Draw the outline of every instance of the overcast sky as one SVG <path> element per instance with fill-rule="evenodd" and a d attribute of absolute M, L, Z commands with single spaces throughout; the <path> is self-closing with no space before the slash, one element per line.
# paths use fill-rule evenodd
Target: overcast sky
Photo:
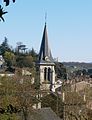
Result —
<path fill-rule="evenodd" d="M 3 6 L 5 10 L 9 12 L 5 16 L 4 14 L 5 22 L 0 22 L 0 44 L 3 41 L 5 36 L 8 38 L 9 44 L 15 47 L 17 42 L 23 42 L 24 45 L 25 43 L 30 50 L 32 47 L 37 51 L 35 52 L 39 52 L 41 40 L 42 40 L 42 36 L 45 23 L 45 13 L 47 13 L 47 29 L 48 33 L 49 45 L 51 49 L 53 57 L 56 58 L 58 57 L 60 62 L 67 61 L 71 61 L 88 62 L 92 62 L 92 0 L 16 0 L 16 4 L 11 3 L 8 7 Z"/>

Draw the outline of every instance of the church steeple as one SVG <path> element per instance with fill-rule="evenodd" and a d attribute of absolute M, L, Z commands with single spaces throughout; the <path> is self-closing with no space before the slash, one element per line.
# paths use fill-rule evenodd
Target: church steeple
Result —
<path fill-rule="evenodd" d="M 45 23 L 43 35 L 40 49 L 39 56 L 39 61 L 42 62 L 47 62 L 47 61 L 51 63 L 53 63 L 53 60 L 50 48 L 49 49 L 48 40 L 47 30 L 46 26 L 47 28 L 46 24 L 46 20 Z"/>
<path fill-rule="evenodd" d="M 40 78 L 40 89 L 45 90 L 50 90 L 55 92 L 55 86 L 54 88 L 55 82 L 55 65 L 54 61 L 52 57 L 51 51 L 48 44 L 48 39 L 47 30 L 46 26 L 47 28 L 46 24 L 46 20 L 45 23 L 43 34 L 41 45 L 39 55 L 39 60 L 37 65 L 39 66 L 39 72 L 40 76 L 39 74 Z"/>

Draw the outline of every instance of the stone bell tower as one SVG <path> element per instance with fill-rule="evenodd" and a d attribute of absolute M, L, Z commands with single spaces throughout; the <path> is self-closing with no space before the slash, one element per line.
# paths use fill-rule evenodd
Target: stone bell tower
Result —
<path fill-rule="evenodd" d="M 55 64 L 52 56 L 51 51 L 48 44 L 48 37 L 47 33 L 46 22 L 45 24 L 43 34 L 42 40 L 40 48 L 39 57 L 38 65 L 39 65 L 40 80 L 40 88 L 43 90 L 50 90 L 54 92 L 55 92 L 55 86 L 54 88 L 55 84 L 55 67 L 54 69 Z"/>

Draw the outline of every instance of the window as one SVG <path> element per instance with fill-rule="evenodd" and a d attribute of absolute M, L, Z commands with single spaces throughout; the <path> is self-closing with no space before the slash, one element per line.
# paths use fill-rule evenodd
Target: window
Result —
<path fill-rule="evenodd" d="M 44 73 L 44 80 L 48 79 L 47 78 L 47 68 L 45 66 Z"/>

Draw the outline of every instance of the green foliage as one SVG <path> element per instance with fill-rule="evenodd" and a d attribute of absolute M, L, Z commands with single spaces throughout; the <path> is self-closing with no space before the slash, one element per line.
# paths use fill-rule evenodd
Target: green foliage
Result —
<path fill-rule="evenodd" d="M 2 54 L 6 63 L 7 63 L 8 68 L 9 67 L 13 66 L 22 68 L 25 67 L 34 68 L 34 64 L 37 60 L 37 56 L 38 56 L 34 49 L 32 48 L 33 49 L 25 52 L 20 52 L 11 50 L 11 48 L 9 46 L 7 38 L 5 36 L 5 38 L 0 47 L 0 54 Z M 25 44 L 24 46 L 26 46 Z"/>
<path fill-rule="evenodd" d="M 0 120 L 4 119 L 5 120 L 19 120 L 20 114 L 18 114 L 22 111 L 25 119 L 27 118 L 28 112 L 32 109 L 32 105 L 36 102 L 36 96 L 35 98 L 37 92 L 32 86 L 31 81 L 31 77 L 23 76 L 25 77 L 21 76 L 17 76 L 12 78 L 5 76 L 4 77 L 0 77 L 0 108 L 1 108 L 4 110 L 4 114 L 3 112 L 2 114 L 0 110 L 0 119 L 1 118 Z"/>
<path fill-rule="evenodd" d="M 66 69 L 63 65 L 62 63 L 58 62 L 56 62 L 55 65 L 55 69 L 57 76 L 57 78 L 60 78 L 67 79 L 66 70 Z"/>
<path fill-rule="evenodd" d="M 15 113 L 11 114 L 7 113 L 9 114 L 3 113 L 5 114 L 1 114 L 0 116 L 0 120 L 21 120 L 19 118 Z"/>
<path fill-rule="evenodd" d="M 55 95 L 51 93 L 52 94 L 46 95 L 46 96 L 42 98 L 42 107 L 51 107 L 52 110 L 62 118 L 63 116 L 63 104 L 61 100 L 57 94 L 55 94 Z"/>
<path fill-rule="evenodd" d="M 37 61 L 37 58 L 38 56 L 33 47 L 32 50 L 30 52 L 31 56 L 33 57 L 34 61 Z"/>
<path fill-rule="evenodd" d="M 23 68 L 24 67 L 34 68 L 35 63 L 37 60 L 37 56 L 38 56 L 34 49 L 32 47 L 32 50 L 26 50 L 25 52 L 26 46 L 27 45 L 23 45 L 20 41 L 19 43 L 18 41 L 16 51 L 14 53 L 16 57 L 16 66 L 19 67 Z M 23 47 L 25 48 L 20 48 Z"/>
<path fill-rule="evenodd" d="M 56 110 L 56 104 L 57 100 L 56 102 L 57 98 L 57 97 L 51 94 L 52 95 L 48 95 L 43 98 L 42 99 L 42 107 L 51 107 L 55 112 Z"/>
<path fill-rule="evenodd" d="M 21 68 L 26 67 L 32 68 L 33 66 L 33 57 L 31 56 L 24 55 L 20 55 L 16 57 L 16 66 Z"/>
<path fill-rule="evenodd" d="M 0 54 L 4 55 L 4 54 L 6 51 L 11 52 L 11 50 L 8 44 L 8 39 L 5 37 L 3 42 L 2 43 L 0 47 Z"/>
<path fill-rule="evenodd" d="M 8 67 L 12 67 L 10 66 L 14 65 L 15 61 L 15 57 L 14 53 L 6 51 L 5 50 L 4 56 L 5 62 L 6 62 Z"/>

